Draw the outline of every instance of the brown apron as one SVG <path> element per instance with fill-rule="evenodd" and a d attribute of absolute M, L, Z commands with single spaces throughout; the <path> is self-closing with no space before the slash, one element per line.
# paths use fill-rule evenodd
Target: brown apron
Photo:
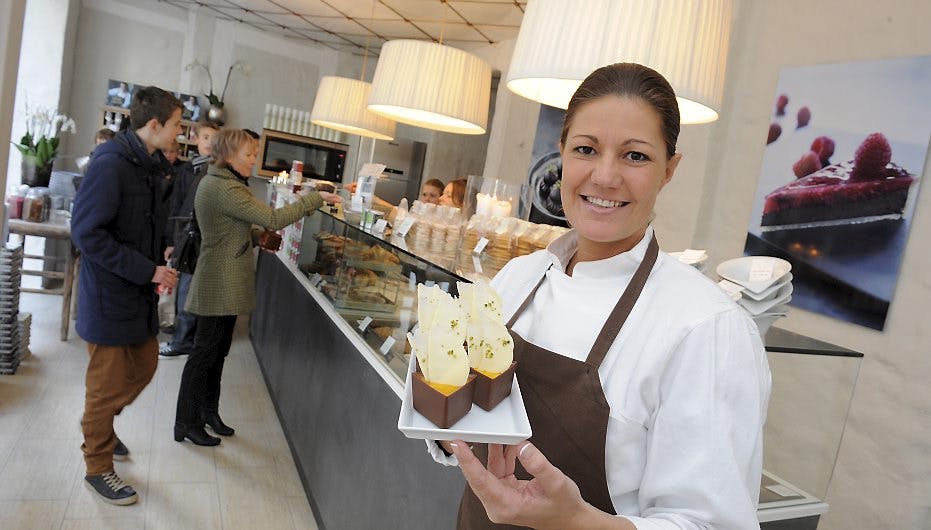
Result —
<path fill-rule="evenodd" d="M 514 340 L 514 358 L 518 362 L 516 372 L 533 433 L 530 440 L 552 463 L 577 484 L 585 501 L 606 513 L 615 514 L 606 481 L 605 458 L 605 442 L 610 409 L 605 397 L 598 372 L 602 362 L 640 295 L 657 257 L 658 245 L 654 235 L 642 261 L 599 334 L 586 360 L 582 362 L 536 346 L 526 341 L 511 329 L 519 316 L 526 308 L 545 279 L 545 274 L 514 314 L 507 325 Z M 457 528 L 463 530 L 522 528 L 509 525 L 500 525 L 490 522 L 483 506 L 467 484 L 460 505 Z M 487 466 L 487 445 L 476 444 L 474 453 Z M 523 481 L 532 478 L 517 461 L 515 476 Z"/>

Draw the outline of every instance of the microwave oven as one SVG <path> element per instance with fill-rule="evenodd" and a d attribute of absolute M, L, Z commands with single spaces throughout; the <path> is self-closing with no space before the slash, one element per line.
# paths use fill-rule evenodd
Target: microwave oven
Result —
<path fill-rule="evenodd" d="M 303 178 L 308 179 L 324 180 L 336 183 L 341 183 L 347 157 L 348 145 L 339 143 L 271 130 L 263 129 L 260 141 L 257 174 L 263 177 L 272 178 L 282 171 L 289 172 L 295 159 L 303 162 Z"/>

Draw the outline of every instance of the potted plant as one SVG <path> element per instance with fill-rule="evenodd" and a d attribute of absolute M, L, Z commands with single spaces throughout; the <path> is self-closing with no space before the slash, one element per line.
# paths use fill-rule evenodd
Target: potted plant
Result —
<path fill-rule="evenodd" d="M 209 83 L 209 93 L 204 94 L 210 104 L 207 113 L 207 120 L 221 126 L 225 124 L 226 118 L 226 112 L 224 109 L 224 102 L 225 94 L 229 84 L 232 72 L 236 70 L 242 71 L 246 75 L 248 75 L 247 64 L 241 61 L 236 61 L 229 67 L 223 89 L 219 97 L 213 92 L 213 85 L 212 76 L 208 67 L 202 63 L 195 61 L 185 66 L 185 70 L 191 70 L 195 68 L 201 68 L 206 72 Z"/>
<path fill-rule="evenodd" d="M 32 187 L 49 185 L 53 163 L 56 156 L 60 139 L 57 133 L 62 132 L 75 133 L 75 124 L 74 120 L 65 115 L 58 113 L 58 111 L 40 107 L 34 112 L 30 113 L 27 105 L 26 118 L 26 132 L 19 143 L 11 142 L 20 152 L 22 156 L 22 183 Z"/>

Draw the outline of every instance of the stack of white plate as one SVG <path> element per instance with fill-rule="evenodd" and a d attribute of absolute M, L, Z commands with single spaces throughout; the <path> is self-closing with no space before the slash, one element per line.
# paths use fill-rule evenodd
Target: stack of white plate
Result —
<path fill-rule="evenodd" d="M 706 250 L 686 249 L 678 252 L 670 252 L 669 255 L 675 258 L 679 261 L 695 268 L 704 273 L 708 256 Z"/>
<path fill-rule="evenodd" d="M 764 256 L 746 256 L 725 261 L 718 265 L 716 271 L 723 279 L 719 284 L 748 312 L 759 328 L 761 335 L 765 335 L 769 327 L 778 319 L 787 315 L 793 289 L 790 263 L 779 258 Z M 761 275 L 759 271 L 771 271 L 771 273 Z M 739 297 L 732 295 L 739 292 Z"/>

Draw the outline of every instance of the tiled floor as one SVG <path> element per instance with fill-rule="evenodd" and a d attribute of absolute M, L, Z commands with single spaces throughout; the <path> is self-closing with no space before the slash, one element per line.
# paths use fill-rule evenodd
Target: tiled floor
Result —
<path fill-rule="evenodd" d="M 84 342 L 72 331 L 68 342 L 58 341 L 61 296 L 22 293 L 20 308 L 33 314 L 31 345 L 32 356 L 25 360 L 15 375 L 0 376 L 0 530 L 29 529 L 95 530 L 100 529 L 316 529 L 314 519 L 247 335 L 247 319 L 241 317 L 224 373 L 221 412 L 223 419 L 238 430 L 215 449 L 174 442 L 172 428 L 178 386 L 185 358 L 161 360 L 154 379 L 140 397 L 117 418 L 116 431 L 132 452 L 129 461 L 116 463 L 116 471 L 140 493 L 140 502 L 123 508 L 101 502 L 84 488 L 79 419 L 83 409 L 84 376 L 87 356 Z"/>

